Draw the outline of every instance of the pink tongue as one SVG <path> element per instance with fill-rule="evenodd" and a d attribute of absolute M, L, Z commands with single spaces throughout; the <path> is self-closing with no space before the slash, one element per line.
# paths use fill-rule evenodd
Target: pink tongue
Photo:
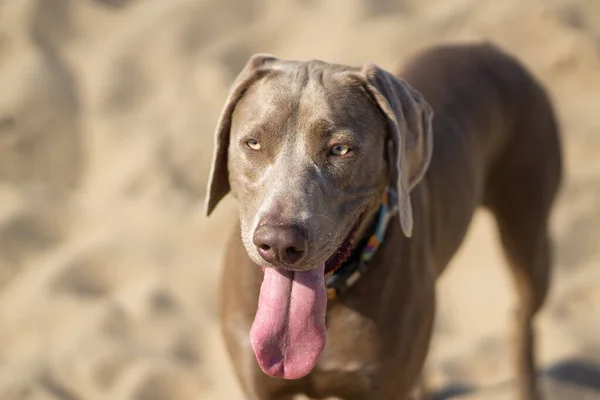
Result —
<path fill-rule="evenodd" d="M 327 302 L 324 281 L 324 264 L 309 271 L 295 272 L 266 267 L 261 288 L 257 313 L 250 332 L 251 344 L 260 367 L 269 376 L 290 379 L 298 379 L 308 374 L 314 367 L 325 345 L 325 315 Z"/>

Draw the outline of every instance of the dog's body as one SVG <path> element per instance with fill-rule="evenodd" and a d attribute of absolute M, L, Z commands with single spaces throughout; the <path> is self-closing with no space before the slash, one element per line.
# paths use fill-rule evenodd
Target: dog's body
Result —
<path fill-rule="evenodd" d="M 253 217 L 241 217 L 242 237 L 254 228 L 254 242 L 265 264 L 249 247 L 247 237 L 242 243 L 238 226 L 227 247 L 221 290 L 222 326 L 228 350 L 238 378 L 249 400 L 290 399 L 299 392 L 317 400 L 332 396 L 344 399 L 407 399 L 418 380 L 427 354 L 435 312 L 435 282 L 460 246 L 477 206 L 485 206 L 497 218 L 502 244 L 517 285 L 519 304 L 515 341 L 519 396 L 523 400 L 540 398 L 535 380 L 533 319 L 548 291 L 551 257 L 547 220 L 561 179 L 562 164 L 558 132 L 552 108 L 544 91 L 517 62 L 489 44 L 436 47 L 418 55 L 399 75 L 423 96 L 409 90 L 416 105 L 406 108 L 407 94 L 397 95 L 402 105 L 395 104 L 394 93 L 386 92 L 391 83 L 367 70 L 366 77 L 380 92 L 364 96 L 357 112 L 351 100 L 341 100 L 354 116 L 360 111 L 361 120 L 345 122 L 367 127 L 378 142 L 370 158 L 385 158 L 386 129 L 391 123 L 377 93 L 382 94 L 396 114 L 404 140 L 397 188 L 402 192 L 402 173 L 410 193 L 408 218 L 400 197 L 400 217 L 391 220 L 385 240 L 372 260 L 370 272 L 340 298 L 327 302 L 326 319 L 327 344 L 308 374 L 298 373 L 290 380 L 270 378 L 261 371 L 255 357 L 295 354 L 279 350 L 263 350 L 279 337 L 261 338 L 255 318 L 264 273 L 257 265 L 295 270 L 300 277 L 304 267 L 291 267 L 296 262 L 266 255 L 257 242 L 256 231 L 269 223 L 272 213 L 265 217 L 265 210 L 276 207 L 277 227 L 290 220 L 302 225 L 303 208 L 286 208 L 286 202 L 303 203 L 307 207 L 319 207 L 320 201 L 338 201 L 339 215 L 330 211 L 328 223 L 346 235 L 357 216 L 356 207 L 366 210 L 355 233 L 359 238 L 374 218 L 379 198 L 393 172 L 393 160 L 374 165 L 362 160 L 363 172 L 337 178 L 334 192 L 328 193 L 321 173 L 312 175 L 295 188 L 294 176 L 303 176 L 302 169 L 284 171 L 290 179 L 279 202 L 276 194 L 260 198 L 247 187 L 260 180 L 276 186 L 271 177 L 278 161 L 257 161 L 256 170 L 268 165 L 260 177 L 254 177 L 236 164 L 246 162 L 253 153 L 240 160 L 234 145 L 245 124 L 252 123 L 250 116 L 269 114 L 255 109 L 261 101 L 274 108 L 281 107 L 269 98 L 273 88 L 251 88 L 269 77 L 241 78 L 243 90 L 231 96 L 221 124 L 232 131 L 232 138 L 216 137 L 229 144 L 228 171 L 213 167 L 209 211 L 230 188 L 221 180 L 228 178 L 234 195 Z M 289 64 L 270 59 L 251 62 L 251 68 L 262 71 L 263 65 L 273 62 L 277 71 L 295 67 L 295 79 L 302 75 L 303 91 L 313 91 L 311 82 L 315 80 L 327 90 L 328 74 L 315 71 L 341 67 L 318 62 Z M 338 192 L 348 192 L 352 181 L 372 182 L 372 187 L 356 192 L 369 192 L 346 209 L 347 201 L 335 200 Z M 297 144 L 277 148 L 290 154 L 284 168 L 294 164 Z M 301 257 L 311 258 L 311 246 L 319 247 L 309 238 L 305 245 L 291 248 L 308 252 Z M 285 372 L 276 372 L 263 358 L 261 368 L 274 376 L 285 376 Z M 293 199 L 296 190 L 308 192 L 309 201 Z M 342 239 L 327 231 L 318 237 L 332 238 L 337 248 Z M 332 105 L 331 118 L 350 118 Z M 309 107 L 294 120 L 302 122 L 310 112 L 320 112 Z M 275 135 L 276 129 L 262 125 L 264 135 Z M 223 148 L 218 149 L 214 162 L 222 164 Z M 332 159 L 327 163 L 348 162 L 342 167 L 352 169 L 351 161 Z M 293 129 L 298 136 L 303 124 L 296 123 Z M 359 149 L 370 149 L 371 144 L 360 142 Z M 312 263 L 323 263 L 323 257 L 314 256 Z M 294 331 L 283 329 L 289 342 Z M 433 121 L 423 98 L 435 113 Z M 428 131 L 433 133 L 433 156 Z M 320 182 L 316 190 L 306 182 Z M 234 111 L 246 96 L 251 99 Z M 335 154 L 344 153 L 345 147 L 337 147 Z M 252 346 L 247 334 L 253 327 Z M 281 367 L 292 371 L 291 362 Z M 312 142 L 320 134 L 311 132 Z M 287 131 L 280 122 L 277 129 Z M 341 99 L 339 94 L 327 98 Z M 215 185 L 226 185 L 215 191 Z"/>

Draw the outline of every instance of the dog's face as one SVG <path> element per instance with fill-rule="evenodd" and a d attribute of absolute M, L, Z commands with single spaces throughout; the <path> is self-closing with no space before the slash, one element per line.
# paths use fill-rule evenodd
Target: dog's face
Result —
<path fill-rule="evenodd" d="M 250 86 L 233 111 L 229 148 L 228 163 L 231 191 L 240 202 L 241 233 L 246 250 L 254 262 L 265 267 L 277 266 L 298 270 L 308 269 L 328 261 L 327 269 L 332 270 L 343 260 L 350 250 L 352 236 L 365 214 L 376 208 L 388 178 L 384 140 L 386 129 L 384 117 L 358 84 L 342 77 L 326 76 L 321 80 L 309 75 L 314 71 L 299 68 L 297 74 L 281 73 L 267 76 Z M 269 230 L 274 235 L 289 236 L 287 243 L 279 244 L 269 237 Z M 266 246 L 283 248 L 265 252 Z"/>
<path fill-rule="evenodd" d="M 412 227 L 412 217 L 408 192 L 421 178 L 431 156 L 430 129 L 431 111 L 416 92 L 378 68 L 371 66 L 360 69 L 313 61 L 304 63 L 278 60 L 272 57 L 256 56 L 246 66 L 228 100 L 217 131 L 217 146 L 209 189 L 208 212 L 230 190 L 239 201 L 242 239 L 250 258 L 258 265 L 305 271 L 325 262 L 326 272 L 334 270 L 349 254 L 356 232 L 360 230 L 364 221 L 376 211 L 383 191 L 390 182 L 398 190 L 403 230 L 408 236 Z M 387 85 L 398 85 L 394 88 L 380 87 Z"/>

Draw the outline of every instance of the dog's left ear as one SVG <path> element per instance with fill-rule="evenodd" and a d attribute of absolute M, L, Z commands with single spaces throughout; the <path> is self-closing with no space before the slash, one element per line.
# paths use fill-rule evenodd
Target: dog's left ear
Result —
<path fill-rule="evenodd" d="M 220 201 L 220 200 L 228 194 L 230 190 L 228 165 L 228 152 L 232 117 L 235 107 L 249 87 L 271 70 L 268 65 L 277 60 L 277 58 L 269 54 L 255 54 L 249 60 L 234 82 L 220 116 L 215 133 L 215 138 L 213 158 L 208 182 L 207 195 L 205 202 L 205 212 L 208 217 Z"/>
<path fill-rule="evenodd" d="M 373 64 L 363 66 L 361 73 L 366 81 L 366 88 L 373 97 L 376 103 L 387 119 L 392 149 L 389 162 L 393 170 L 393 183 L 397 190 L 401 225 L 404 233 L 408 238 L 412 235 L 413 221 L 410 192 L 421 180 L 427 170 L 431 159 L 433 148 L 432 125 L 433 112 L 431 108 L 418 91 L 412 88 L 405 82 L 386 71 Z"/>

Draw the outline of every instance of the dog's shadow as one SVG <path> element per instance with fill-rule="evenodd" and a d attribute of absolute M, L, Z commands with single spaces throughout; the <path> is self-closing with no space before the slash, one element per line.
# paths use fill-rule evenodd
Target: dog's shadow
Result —
<path fill-rule="evenodd" d="M 540 373 L 540 377 L 544 378 L 548 378 L 553 381 L 558 385 L 564 384 L 571 387 L 576 387 L 589 392 L 597 392 L 600 399 L 600 363 L 594 363 L 587 361 L 572 359 L 556 363 Z M 494 391 L 499 390 L 512 385 L 512 382 L 508 381 L 496 384 L 492 387 L 484 387 L 478 388 L 465 384 L 458 384 L 447 386 L 431 396 L 431 400 L 447 400 L 454 399 L 460 396 L 471 394 L 481 391 L 486 391 L 490 390 Z"/>

